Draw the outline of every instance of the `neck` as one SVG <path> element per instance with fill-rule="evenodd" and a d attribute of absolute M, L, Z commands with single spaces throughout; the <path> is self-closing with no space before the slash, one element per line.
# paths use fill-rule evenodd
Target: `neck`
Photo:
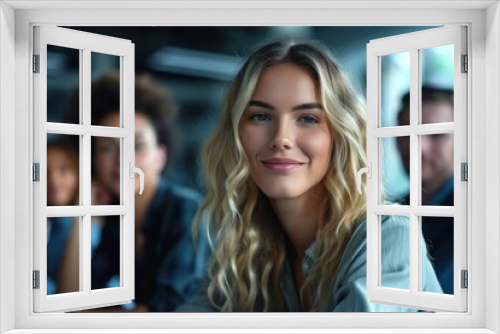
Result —
<path fill-rule="evenodd" d="M 156 192 L 157 186 L 157 182 L 152 182 L 148 187 L 144 187 L 143 193 L 140 195 L 136 192 L 135 199 L 135 221 L 136 229 L 141 226 L 147 211 L 149 208 Z"/>
<path fill-rule="evenodd" d="M 452 173 L 447 173 L 438 178 L 436 178 L 431 181 L 426 182 L 422 182 L 422 188 L 426 190 L 422 192 L 422 203 L 425 205 L 448 181 L 449 179 L 452 175 Z"/>
<path fill-rule="evenodd" d="M 292 244 L 296 254 L 297 259 L 301 262 L 304 256 L 305 251 L 315 239 L 317 234 L 321 200 L 324 196 L 320 195 L 319 192 L 314 193 L 311 191 L 298 198 L 290 199 L 272 199 L 271 202 L 279 219 L 281 225 L 287 234 Z"/>

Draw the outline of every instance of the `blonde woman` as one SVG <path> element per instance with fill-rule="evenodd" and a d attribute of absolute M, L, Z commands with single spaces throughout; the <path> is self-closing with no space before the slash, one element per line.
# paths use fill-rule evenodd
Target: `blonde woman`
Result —
<path fill-rule="evenodd" d="M 220 123 L 206 146 L 203 157 L 208 193 L 196 216 L 197 226 L 207 217 L 215 239 L 208 280 L 195 297 L 177 311 L 350 311 L 415 311 L 396 307 L 372 304 L 366 299 L 366 196 L 357 194 L 355 181 L 357 170 L 366 166 L 365 137 L 366 129 L 364 104 L 337 63 L 325 48 L 315 42 L 278 42 L 262 47 L 250 56 L 229 88 Z M 409 218 L 392 216 L 382 218 L 383 256 L 382 285 L 409 289 Z M 423 290 L 439 292 L 440 288 L 432 267 L 424 253 L 423 262 Z"/>

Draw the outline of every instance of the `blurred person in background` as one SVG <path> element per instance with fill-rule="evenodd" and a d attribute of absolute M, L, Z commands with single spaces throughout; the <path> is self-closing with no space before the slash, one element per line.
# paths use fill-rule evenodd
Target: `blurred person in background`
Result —
<path fill-rule="evenodd" d="M 201 199 L 200 195 L 194 191 L 175 184 L 161 175 L 167 164 L 170 148 L 174 148 L 174 140 L 171 122 L 177 111 L 177 106 L 166 89 L 146 75 L 135 77 L 135 166 L 144 171 L 144 192 L 139 196 L 139 178 L 135 179 L 135 301 L 123 307 L 111 307 L 97 310 L 106 311 L 168 312 L 184 302 L 196 291 L 197 281 L 204 273 L 205 268 L 206 244 L 202 236 L 194 246 L 191 232 L 192 221 Z M 119 216 L 106 216 L 101 238 L 101 242 L 92 259 L 92 289 L 119 286 L 120 260 L 120 231 Z M 92 166 L 97 181 L 107 189 L 111 195 L 111 205 L 118 205 L 120 193 L 120 138 L 94 137 L 92 143 Z M 118 73 L 110 73 L 105 74 L 92 84 L 92 107 L 91 117 L 93 125 L 116 127 L 120 127 L 120 79 Z M 78 92 L 73 97 L 70 109 L 78 110 Z M 74 284 L 79 280 L 66 275 L 66 281 Z"/>
<path fill-rule="evenodd" d="M 47 143 L 47 206 L 79 206 L 79 157 L 75 146 L 67 137 L 61 136 Z M 61 264 L 68 262 L 79 264 L 79 254 L 65 252 L 68 242 L 72 242 L 71 235 L 72 226 L 77 229 L 79 221 L 78 217 L 50 217 L 47 222 L 47 294 L 60 293 L 66 289 L 65 282 L 59 279 L 65 269 Z M 92 235 L 91 242 L 91 249 L 92 255 L 100 241 L 101 221 L 93 216 L 91 226 Z M 107 204 L 107 193 L 103 187 L 97 186 L 92 191 L 92 205 L 96 205 L 98 200 L 100 204 Z M 73 270 L 79 270 L 76 266 Z M 75 237 L 78 238 L 78 232 Z"/>
<path fill-rule="evenodd" d="M 421 159 L 422 205 L 443 206 L 454 206 L 454 137 L 453 133 L 426 135 L 421 136 Z M 428 245 L 430 255 L 433 259 L 433 264 L 444 293 L 453 295 L 453 218 L 445 217 L 422 217 L 422 233 Z M 453 97 L 453 89 L 439 89 L 424 85 L 422 89 L 422 124 L 449 122 L 454 122 Z M 397 137 L 397 147 L 401 155 L 404 167 L 409 176 L 410 147 L 409 137 Z M 398 114 L 398 125 L 410 125 L 410 94 L 406 93 L 402 98 L 402 107 Z M 410 205 L 409 194 L 402 199 L 404 205 Z"/>
<path fill-rule="evenodd" d="M 68 142 L 60 138 L 47 142 L 47 206 L 70 206 L 79 205 L 79 158 L 76 149 Z M 66 246 L 71 229 L 71 225 L 73 221 L 73 217 L 52 217 L 47 219 L 47 295 L 55 294 L 58 288 L 58 277 L 62 259 L 62 255 Z"/>

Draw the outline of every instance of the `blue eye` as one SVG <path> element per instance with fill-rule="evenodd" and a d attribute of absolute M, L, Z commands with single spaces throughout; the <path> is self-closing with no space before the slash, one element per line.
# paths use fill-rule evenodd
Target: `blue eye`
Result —
<path fill-rule="evenodd" d="M 314 117 L 310 116 L 305 116 L 299 119 L 299 121 L 306 124 L 316 124 L 320 121 Z"/>
<path fill-rule="evenodd" d="M 269 116 L 266 114 L 260 113 L 258 113 L 251 116 L 250 119 L 258 122 L 262 122 L 270 120 Z"/>

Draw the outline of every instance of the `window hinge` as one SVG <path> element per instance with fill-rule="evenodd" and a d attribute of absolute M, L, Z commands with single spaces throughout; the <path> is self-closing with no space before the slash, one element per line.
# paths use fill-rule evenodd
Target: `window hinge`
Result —
<path fill-rule="evenodd" d="M 36 54 L 34 55 L 33 56 L 33 73 L 40 73 L 40 55 Z"/>
<path fill-rule="evenodd" d="M 33 273 L 33 289 L 40 289 L 40 271 L 38 270 L 34 270 Z"/>
<path fill-rule="evenodd" d="M 461 270 L 461 288 L 464 289 L 468 288 L 468 271 L 466 270 Z"/>
<path fill-rule="evenodd" d="M 38 182 L 40 181 L 40 164 L 38 163 L 34 163 L 33 166 L 33 181 Z"/>
<path fill-rule="evenodd" d="M 461 73 L 468 73 L 468 56 L 463 54 L 461 56 Z"/>
<path fill-rule="evenodd" d="M 461 163 L 461 181 L 468 181 L 468 164 L 466 163 Z"/>

